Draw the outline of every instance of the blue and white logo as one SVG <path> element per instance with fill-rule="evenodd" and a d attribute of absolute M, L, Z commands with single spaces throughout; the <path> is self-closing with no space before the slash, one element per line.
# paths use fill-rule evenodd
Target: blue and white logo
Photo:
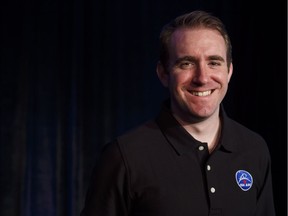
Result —
<path fill-rule="evenodd" d="M 251 174 L 247 171 L 243 170 L 238 170 L 235 175 L 236 181 L 239 187 L 244 191 L 248 191 L 252 186 L 253 182 L 253 178 Z"/>

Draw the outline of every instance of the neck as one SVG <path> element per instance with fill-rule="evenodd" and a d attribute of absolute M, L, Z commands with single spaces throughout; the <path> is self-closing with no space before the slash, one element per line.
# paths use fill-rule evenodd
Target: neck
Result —
<path fill-rule="evenodd" d="M 217 115 L 213 115 L 209 118 L 205 120 L 195 123 L 188 123 L 183 121 L 179 118 L 176 115 L 175 117 L 179 123 L 183 126 L 186 131 L 198 141 L 207 143 L 208 145 L 209 152 L 212 152 L 215 148 L 217 146 L 218 142 L 221 132 L 221 123 L 220 118 L 218 112 Z"/>

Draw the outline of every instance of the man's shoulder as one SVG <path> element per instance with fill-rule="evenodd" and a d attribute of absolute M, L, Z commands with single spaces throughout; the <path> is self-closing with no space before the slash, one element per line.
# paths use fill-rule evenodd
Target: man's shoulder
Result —
<path fill-rule="evenodd" d="M 229 123 L 226 127 L 226 136 L 229 136 L 228 140 L 232 142 L 237 146 L 244 151 L 246 150 L 244 149 L 251 151 L 251 152 L 255 150 L 255 151 L 262 152 L 262 151 L 267 152 L 268 148 L 266 141 L 262 135 L 254 130 L 239 122 L 235 120 L 231 119 L 229 119 Z"/>
<path fill-rule="evenodd" d="M 156 158 L 159 152 L 162 152 L 170 146 L 166 144 L 166 140 L 162 133 L 157 124 L 154 120 L 150 120 L 133 128 L 118 136 L 111 142 L 105 145 L 109 148 L 113 149 L 119 153 L 130 165 L 133 163 L 141 163 L 146 161 L 148 157 Z"/>
<path fill-rule="evenodd" d="M 153 143 L 157 143 L 157 137 L 160 137 L 161 132 L 154 120 L 149 120 L 145 122 L 134 127 L 119 135 L 109 142 L 103 146 L 103 152 L 108 152 L 105 154 L 116 155 L 129 155 L 133 157 L 141 156 L 145 152 L 153 151 Z"/>
<path fill-rule="evenodd" d="M 235 132 L 236 132 L 240 135 L 239 136 L 245 137 L 249 139 L 256 139 L 263 140 L 263 137 L 259 133 L 240 122 L 232 119 L 230 119 L 229 122 L 229 127 L 233 128 Z"/>
<path fill-rule="evenodd" d="M 117 137 L 118 144 L 119 143 L 121 144 L 126 143 L 124 144 L 132 143 L 136 143 L 134 142 L 141 143 L 147 143 L 147 141 L 151 142 L 152 141 L 161 135 L 161 132 L 157 124 L 154 120 L 149 120 L 129 130 Z"/>

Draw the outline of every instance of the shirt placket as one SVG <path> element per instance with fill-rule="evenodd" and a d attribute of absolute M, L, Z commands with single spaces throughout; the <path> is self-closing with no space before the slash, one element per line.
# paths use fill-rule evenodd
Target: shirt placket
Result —
<path fill-rule="evenodd" d="M 206 143 L 203 143 L 198 146 L 198 157 L 202 172 L 203 176 L 203 178 L 206 182 L 206 190 L 209 201 L 209 205 L 210 207 L 209 212 L 209 216 L 221 216 L 221 208 L 220 208 L 214 205 L 217 203 L 217 199 L 219 199 L 218 194 L 217 180 L 215 178 L 215 171 L 211 160 L 209 160 L 209 152 L 208 147 Z"/>

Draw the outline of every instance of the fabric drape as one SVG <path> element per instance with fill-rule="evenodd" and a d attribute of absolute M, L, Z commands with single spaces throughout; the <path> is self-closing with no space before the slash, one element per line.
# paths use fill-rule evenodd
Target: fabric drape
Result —
<path fill-rule="evenodd" d="M 158 113 L 162 101 L 167 94 L 157 77 L 155 72 L 158 56 L 158 38 L 162 25 L 181 13 L 196 9 L 206 9 L 223 19 L 231 36 L 233 47 L 234 74 L 231 81 L 228 95 L 224 102 L 229 115 L 264 136 L 270 148 L 274 175 L 273 179 L 276 211 L 281 212 L 286 211 L 286 149 L 286 37 L 286 2 L 270 3 L 259 2 L 260 6 L 268 10 L 260 10 L 246 1 L 171 1 L 125 1 L 101 0 L 97 1 L 65 0 L 58 1 L 14 0 L 4 2 L 0 8 L 1 20 L 0 48 L 1 52 L 0 67 L 1 104 L 0 177 L 0 216 L 77 216 L 82 209 L 92 169 L 103 145 L 115 137 Z M 280 166 L 282 171 L 276 172 Z"/>

